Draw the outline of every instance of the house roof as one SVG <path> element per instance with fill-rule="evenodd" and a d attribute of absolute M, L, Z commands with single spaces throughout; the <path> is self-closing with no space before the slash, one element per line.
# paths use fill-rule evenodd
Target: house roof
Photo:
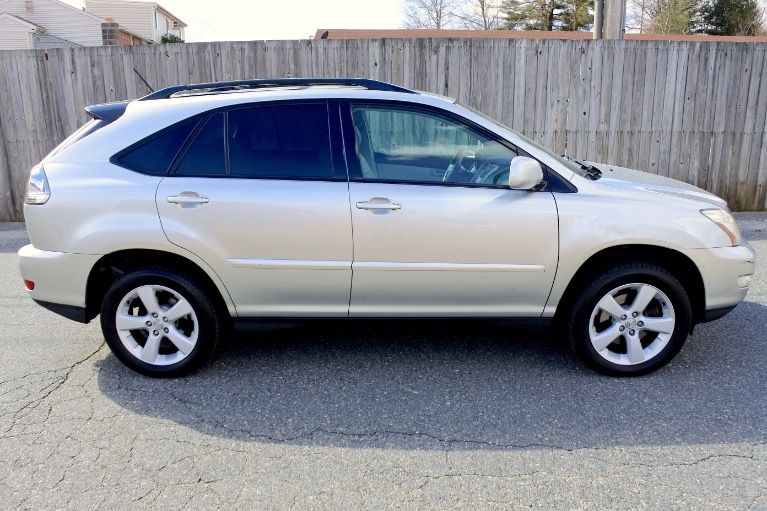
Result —
<path fill-rule="evenodd" d="M 385 30 L 373 29 L 369 30 L 361 29 L 318 29 L 315 35 L 315 39 L 368 39 L 391 38 L 497 38 L 554 39 L 583 40 L 592 39 L 593 32 L 567 31 L 531 31 L 509 30 L 455 30 L 433 29 L 397 29 Z M 626 33 L 624 39 L 631 40 L 700 41 L 739 42 L 767 42 L 767 37 L 690 35 L 668 34 L 642 34 Z"/>
<path fill-rule="evenodd" d="M 40 29 L 44 30 L 44 28 L 17 16 L 11 14 L 3 11 L 0 15 L 0 19 L 8 19 L 24 26 L 30 29 Z"/>
<path fill-rule="evenodd" d="M 19 17 L 3 11 L 0 15 L 0 19 L 8 19 L 24 26 L 32 30 L 40 31 L 41 32 L 45 32 L 45 28 L 41 26 L 31 22 Z"/>
<path fill-rule="evenodd" d="M 151 39 L 142 36 L 138 34 L 127 29 L 121 25 L 118 24 L 119 30 L 133 37 L 137 38 L 141 40 L 142 44 L 155 44 L 155 41 Z"/>
<path fill-rule="evenodd" d="M 41 0 L 46 2 L 54 3 L 71 10 L 93 19 L 103 21 L 101 18 L 67 3 L 60 0 Z M 0 0 L 0 10 L 4 4 L 11 0 Z"/>

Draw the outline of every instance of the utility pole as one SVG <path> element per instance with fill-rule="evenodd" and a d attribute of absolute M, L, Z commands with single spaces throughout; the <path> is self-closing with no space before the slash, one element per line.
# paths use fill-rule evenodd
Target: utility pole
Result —
<path fill-rule="evenodd" d="M 594 0 L 594 18 L 593 39 L 602 39 L 603 35 L 604 5 L 604 0 Z"/>
<path fill-rule="evenodd" d="M 602 36 L 606 39 L 623 39 L 625 32 L 626 0 L 604 0 L 603 16 L 604 20 L 603 25 Z"/>

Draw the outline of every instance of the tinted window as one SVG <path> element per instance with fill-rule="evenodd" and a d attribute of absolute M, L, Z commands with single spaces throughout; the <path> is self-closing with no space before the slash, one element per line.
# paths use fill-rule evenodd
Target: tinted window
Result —
<path fill-rule="evenodd" d="M 118 158 L 117 163 L 133 170 L 154 175 L 164 175 L 167 171 L 185 141 L 195 126 L 195 122 L 189 122 L 157 137 L 153 137 L 139 145 L 134 149 Z"/>
<path fill-rule="evenodd" d="M 235 177 L 312 178 L 332 178 L 332 171 L 327 108 L 325 104 L 293 104 L 258 107 L 229 111 L 228 130 L 230 176 Z"/>
<path fill-rule="evenodd" d="M 175 175 L 196 176 L 219 176 L 226 175 L 224 123 L 224 113 L 218 113 L 211 117 L 187 150 L 175 171 Z"/>
<path fill-rule="evenodd" d="M 366 106 L 355 106 L 352 110 L 357 152 L 364 180 L 431 182 L 441 182 L 459 184 L 502 185 L 508 181 L 509 164 L 516 155 L 514 151 L 469 126 L 450 118 L 426 111 L 396 107 Z"/>
<path fill-rule="evenodd" d="M 51 156 L 56 154 L 102 128 L 108 125 L 109 122 L 99 119 L 92 119 L 76 131 L 66 139 L 48 155 Z"/>

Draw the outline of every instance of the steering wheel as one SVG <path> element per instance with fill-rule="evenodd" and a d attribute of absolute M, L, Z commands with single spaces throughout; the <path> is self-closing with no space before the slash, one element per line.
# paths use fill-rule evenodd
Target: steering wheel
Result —
<path fill-rule="evenodd" d="M 460 167 L 463 160 L 465 153 L 467 147 L 463 146 L 458 149 L 458 150 L 451 160 L 443 177 L 442 182 L 449 182 L 455 170 Z"/>

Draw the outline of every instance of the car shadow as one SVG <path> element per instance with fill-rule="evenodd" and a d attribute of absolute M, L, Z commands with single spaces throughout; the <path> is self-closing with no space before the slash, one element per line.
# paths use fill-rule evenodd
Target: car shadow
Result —
<path fill-rule="evenodd" d="M 699 326 L 676 359 L 658 372 L 639 378 L 603 377 L 583 367 L 551 332 L 526 332 L 480 321 L 344 321 L 312 323 L 296 327 L 268 329 L 233 337 L 207 366 L 186 378 L 159 380 L 135 374 L 110 355 L 101 364 L 98 381 L 102 394 L 130 411 L 172 421 L 207 434 L 246 441 L 369 448 L 453 450 L 529 448 L 552 446 L 566 449 L 681 444 L 759 442 L 767 441 L 767 337 L 758 330 L 767 326 L 767 307 L 747 300 L 723 320 Z"/>

